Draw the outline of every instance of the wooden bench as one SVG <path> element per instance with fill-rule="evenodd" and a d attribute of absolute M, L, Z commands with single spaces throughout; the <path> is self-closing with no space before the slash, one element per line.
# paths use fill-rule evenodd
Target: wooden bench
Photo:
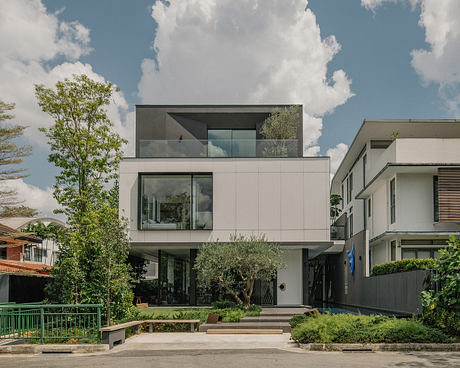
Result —
<path fill-rule="evenodd" d="M 195 328 L 195 324 L 199 323 L 201 320 L 143 320 L 141 321 L 133 321 L 107 327 L 101 328 L 100 330 L 102 333 L 102 344 L 109 344 L 109 349 L 112 349 L 115 344 L 123 344 L 125 341 L 125 329 L 129 327 L 137 326 L 137 333 L 140 333 L 140 329 L 141 325 L 145 323 L 149 323 L 149 332 L 152 333 L 153 331 L 153 324 L 163 323 L 188 324 L 191 326 L 190 331 L 194 332 Z"/>
<path fill-rule="evenodd" d="M 106 327 L 99 329 L 102 333 L 102 343 L 108 345 L 111 350 L 116 343 L 123 344 L 125 341 L 125 329 L 129 327 L 137 326 L 137 333 L 141 332 L 140 331 L 140 326 L 143 321 L 133 321 L 115 325 Z"/>

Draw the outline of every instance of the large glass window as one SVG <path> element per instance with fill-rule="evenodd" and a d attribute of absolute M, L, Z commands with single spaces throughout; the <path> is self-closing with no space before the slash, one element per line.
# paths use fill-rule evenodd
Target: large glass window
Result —
<path fill-rule="evenodd" d="M 241 130 L 219 129 L 210 129 L 208 132 L 208 157 L 256 157 L 256 130 Z"/>
<path fill-rule="evenodd" d="M 141 198 L 140 229 L 146 230 L 171 230 L 212 229 L 212 174 L 144 174 L 140 176 L 141 190 Z"/>

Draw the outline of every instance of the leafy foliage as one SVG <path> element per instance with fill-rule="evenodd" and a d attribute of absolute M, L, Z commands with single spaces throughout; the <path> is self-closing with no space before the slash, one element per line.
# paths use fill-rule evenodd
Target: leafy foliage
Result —
<path fill-rule="evenodd" d="M 336 194 L 331 194 L 330 199 L 330 214 L 331 218 L 335 221 L 336 218 L 340 215 L 341 209 L 338 207 L 342 201 L 342 197 L 340 195 Z"/>
<path fill-rule="evenodd" d="M 315 316 L 304 317 L 296 319 L 292 335 L 293 340 L 303 343 L 388 343 L 432 342 L 445 343 L 451 342 L 451 339 L 438 329 L 426 326 L 416 319 L 399 319 L 378 315 L 366 316 L 362 315 L 340 314 L 331 314 L 328 313 Z"/>
<path fill-rule="evenodd" d="M 235 302 L 227 300 L 223 300 L 225 301 L 216 301 L 212 303 L 212 307 L 216 309 L 234 308 L 236 307 L 236 306 Z"/>
<path fill-rule="evenodd" d="M 248 307 L 250 306 L 254 285 L 255 279 L 270 281 L 275 277 L 277 270 L 285 265 L 282 252 L 279 245 L 268 242 L 264 236 L 258 237 L 254 235 L 247 237 L 240 235 L 234 235 L 229 243 L 208 243 L 203 245 L 196 259 L 195 268 L 197 271 L 198 284 L 205 289 L 211 287 L 213 282 L 217 282 L 220 286 L 224 290 L 233 297 L 238 305 Z"/>
<path fill-rule="evenodd" d="M 435 260 L 430 258 L 425 259 L 407 259 L 385 263 L 373 266 L 371 270 L 371 276 L 382 275 L 394 273 L 410 271 L 417 270 L 428 270 L 433 269 L 435 264 Z"/>
<path fill-rule="evenodd" d="M 38 237 L 42 239 L 57 239 L 59 235 L 63 230 L 62 226 L 60 226 L 54 223 L 50 223 L 47 225 L 40 221 L 35 222 L 37 223 L 31 223 L 21 230 L 22 231 L 28 233 L 33 233 Z"/>
<path fill-rule="evenodd" d="M 446 331 L 452 335 L 460 336 L 460 238 L 456 238 L 452 236 L 449 240 L 449 246 L 439 250 L 439 255 L 434 265 L 434 271 L 432 282 L 440 284 L 440 289 L 436 291 L 434 290 L 423 291 L 421 295 L 422 303 L 424 307 L 423 318 L 428 324 L 441 326 Z"/>
<path fill-rule="evenodd" d="M 69 220 L 81 224 L 86 212 L 90 205 L 105 197 L 107 193 L 103 186 L 117 178 L 118 165 L 122 157 L 122 144 L 128 142 L 113 131 L 113 124 L 108 118 L 104 106 L 109 104 L 112 94 L 116 89 L 112 84 L 93 81 L 85 75 L 74 75 L 73 80 L 66 79 L 56 83 L 56 90 L 46 88 L 42 85 L 35 85 L 35 91 L 39 106 L 54 119 L 54 126 L 39 129 L 46 134 L 52 152 L 49 156 L 49 160 L 62 170 L 56 177 L 56 183 L 54 187 L 54 196 L 63 209 L 58 211 L 66 214 Z"/>
<path fill-rule="evenodd" d="M 290 149 L 297 149 L 297 145 L 292 146 L 292 142 L 287 141 L 297 139 L 297 134 L 298 124 L 300 120 L 300 113 L 298 105 L 284 108 L 275 108 L 268 118 L 264 122 L 260 131 L 265 140 L 262 153 L 264 157 L 287 157 Z"/>
<path fill-rule="evenodd" d="M 18 205 L 20 206 L 3 206 L 0 210 L 0 218 L 19 217 L 34 217 L 38 215 L 38 211 L 29 207 L 22 205 Z"/>
<path fill-rule="evenodd" d="M 300 119 L 300 114 L 298 106 L 291 106 L 287 108 L 275 108 L 268 118 L 264 122 L 260 131 L 261 135 L 266 139 L 274 140 L 285 139 L 287 140 L 292 139 L 296 139 L 297 135 L 297 125 Z"/>
<path fill-rule="evenodd" d="M 17 138 L 21 137 L 27 127 L 18 125 L 3 124 L 5 121 L 13 119 L 14 116 L 10 113 L 15 107 L 15 103 L 6 103 L 0 100 L 0 182 L 27 177 L 28 175 L 24 173 L 26 169 L 16 166 L 23 162 L 23 158 L 29 156 L 32 151 L 32 147 L 28 145 L 19 146 L 13 141 Z M 36 211 L 25 206 L 16 206 L 22 202 L 17 199 L 17 194 L 15 190 L 9 189 L 3 187 L 0 191 L 0 207 L 1 205 L 0 217 L 12 217 L 8 215 L 13 211 L 25 210 Z"/>
<path fill-rule="evenodd" d="M 64 303 L 104 303 L 104 315 L 109 325 L 112 319 L 120 320 L 131 314 L 133 300 L 131 270 L 126 261 L 128 254 L 128 240 L 126 223 L 118 217 L 118 189 L 117 181 L 112 189 L 107 189 L 110 182 L 118 178 L 118 166 L 122 156 L 122 144 L 126 142 L 114 131 L 112 122 L 108 119 L 105 108 L 109 103 L 115 87 L 110 83 L 95 82 L 85 75 L 74 76 L 72 80 L 67 79 L 56 83 L 56 90 L 46 88 L 42 85 L 35 85 L 35 91 L 40 107 L 54 119 L 54 125 L 47 129 L 40 129 L 47 136 L 51 151 L 49 161 L 55 164 L 60 170 L 56 178 L 53 195 L 62 207 L 58 212 L 66 214 L 69 227 L 59 235 L 58 241 L 61 245 L 58 261 L 52 271 L 54 282 L 48 288 L 51 298 Z"/>

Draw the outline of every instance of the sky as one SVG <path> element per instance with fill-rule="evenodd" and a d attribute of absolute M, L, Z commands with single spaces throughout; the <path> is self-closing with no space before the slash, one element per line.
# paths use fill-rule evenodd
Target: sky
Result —
<path fill-rule="evenodd" d="M 57 170 L 47 160 L 49 152 L 45 137 L 37 128 L 52 125 L 50 117 L 41 112 L 34 95 L 34 83 L 53 87 L 57 81 L 80 73 L 100 81 L 111 81 L 120 88 L 107 110 L 116 130 L 130 142 L 125 149 L 126 157 L 133 154 L 134 115 L 135 104 L 204 104 L 303 103 L 305 155 L 327 155 L 331 157 L 331 170 L 336 169 L 365 118 L 454 118 L 460 116 L 460 0 L 273 0 L 78 0 L 0 0 L 0 100 L 16 103 L 14 123 L 29 126 L 20 142 L 33 145 L 33 155 L 23 162 L 31 176 L 8 183 L 28 205 L 39 210 L 42 216 L 51 215 L 56 203 L 52 197 L 52 187 Z"/>

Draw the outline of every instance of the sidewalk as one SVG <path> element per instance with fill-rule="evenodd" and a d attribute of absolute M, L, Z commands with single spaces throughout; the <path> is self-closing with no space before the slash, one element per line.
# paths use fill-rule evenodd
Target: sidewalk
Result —
<path fill-rule="evenodd" d="M 125 344 L 116 346 L 111 350 L 114 352 L 129 350 L 239 350 L 262 349 L 276 349 L 302 351 L 297 345 L 290 340 L 290 333 L 271 335 L 256 335 L 252 334 L 226 335 L 210 335 L 198 332 L 194 333 L 181 332 L 179 333 L 146 333 L 134 336 L 126 340 Z"/>

